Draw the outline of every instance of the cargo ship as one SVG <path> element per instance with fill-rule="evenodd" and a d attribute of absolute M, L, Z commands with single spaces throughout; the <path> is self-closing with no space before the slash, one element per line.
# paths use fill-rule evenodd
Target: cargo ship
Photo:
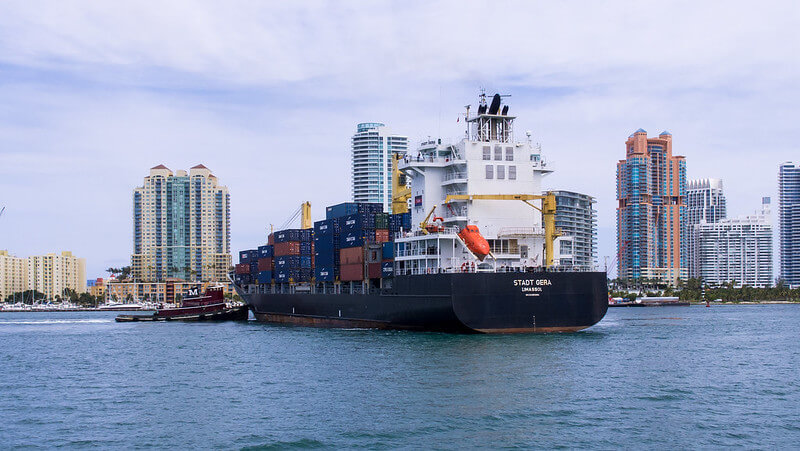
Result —
<path fill-rule="evenodd" d="M 541 190 L 541 179 L 551 172 L 538 145 L 532 144 L 529 132 L 522 142 L 514 141 L 514 119 L 498 94 L 489 101 L 481 93 L 474 116 L 466 106 L 464 139 L 455 144 L 442 144 L 441 139 L 422 142 L 414 155 L 394 152 L 391 156 L 393 196 L 390 215 L 383 204 L 347 203 L 327 207 L 325 219 L 312 224 L 309 202 L 301 205 L 301 228 L 272 232 L 264 245 L 242 252 L 231 276 L 235 288 L 259 321 L 323 327 L 392 329 L 476 333 L 572 332 L 591 327 L 603 318 L 608 308 L 607 273 L 568 265 L 571 255 L 561 252 L 572 238 L 561 235 L 555 227 L 556 195 Z"/>

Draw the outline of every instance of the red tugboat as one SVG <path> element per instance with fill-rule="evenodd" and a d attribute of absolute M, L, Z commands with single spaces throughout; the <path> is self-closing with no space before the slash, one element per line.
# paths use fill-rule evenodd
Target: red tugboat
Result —
<path fill-rule="evenodd" d="M 200 294 L 200 288 L 196 286 L 187 292 L 186 296 L 182 301 L 181 306 L 173 308 L 161 308 L 151 315 L 121 315 L 116 317 L 116 322 L 157 321 L 211 321 L 234 320 L 248 320 L 248 309 L 246 305 L 226 302 L 222 286 L 209 287 L 204 294 Z"/>

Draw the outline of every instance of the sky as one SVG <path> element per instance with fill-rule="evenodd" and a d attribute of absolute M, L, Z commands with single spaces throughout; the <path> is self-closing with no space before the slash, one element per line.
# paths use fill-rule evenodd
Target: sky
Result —
<path fill-rule="evenodd" d="M 262 244 L 270 224 L 281 225 L 304 200 L 311 201 L 314 220 L 324 217 L 324 206 L 350 200 L 350 139 L 358 122 L 383 122 L 415 143 L 435 136 L 454 143 L 463 135 L 463 122 L 455 122 L 466 104 L 476 104 L 479 89 L 506 94 L 520 141 L 528 129 L 556 172 L 545 178 L 543 188 L 579 191 L 597 197 L 600 263 L 615 256 L 615 166 L 625 155 L 624 139 L 641 126 L 652 136 L 668 129 L 673 135 L 673 152 L 686 157 L 688 178 L 723 178 L 729 217 L 754 213 L 762 196 L 772 196 L 776 212 L 777 168 L 782 161 L 800 161 L 800 147 L 795 139 L 800 117 L 800 3 L 791 1 L 727 2 L 665 1 L 331 1 L 226 1 L 115 2 L 6 0 L 0 18 L 0 209 L 0 247 L 20 257 L 67 250 L 87 259 L 87 276 L 106 277 L 105 268 L 129 265 L 132 248 L 132 191 L 156 164 L 163 164 L 175 171 L 203 163 L 231 192 L 232 252 Z"/>

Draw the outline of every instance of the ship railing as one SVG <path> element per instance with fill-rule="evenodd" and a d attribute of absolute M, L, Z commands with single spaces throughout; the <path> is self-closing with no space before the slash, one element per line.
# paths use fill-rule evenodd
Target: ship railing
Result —
<path fill-rule="evenodd" d="M 396 232 L 394 235 L 395 239 L 418 237 L 426 236 L 429 237 L 434 237 L 438 235 L 443 234 L 457 235 L 460 230 L 458 227 L 450 226 L 445 226 L 442 231 L 438 232 L 432 232 L 426 233 L 421 230 L 408 231 Z"/>
<path fill-rule="evenodd" d="M 444 180 L 446 181 L 460 179 L 465 179 L 467 178 L 467 174 L 462 172 L 456 172 L 452 173 L 448 173 L 445 177 Z"/>
<path fill-rule="evenodd" d="M 450 273 L 483 273 L 487 272 L 502 273 L 552 272 L 592 272 L 599 271 L 598 267 L 590 266 L 555 266 L 548 268 L 537 266 L 499 266 L 495 268 L 489 268 L 481 269 L 468 263 L 466 263 L 459 267 L 427 268 L 412 268 L 396 269 L 396 275 L 420 275 Z"/>

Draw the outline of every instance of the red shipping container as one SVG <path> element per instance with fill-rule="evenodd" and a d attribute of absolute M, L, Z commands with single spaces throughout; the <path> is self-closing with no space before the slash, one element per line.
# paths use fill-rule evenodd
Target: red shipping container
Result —
<path fill-rule="evenodd" d="M 340 270 L 340 281 L 359 281 L 363 280 L 364 276 L 364 266 L 362 262 L 358 264 L 346 264 L 341 265 Z"/>
<path fill-rule="evenodd" d="M 381 271 L 382 273 L 381 263 L 369 263 L 368 266 L 368 277 L 371 279 L 381 278 L 382 276 Z"/>
<path fill-rule="evenodd" d="M 355 247 L 351 248 L 344 248 L 340 249 L 340 265 L 359 264 L 363 264 L 364 260 L 364 252 L 362 247 Z"/>
<path fill-rule="evenodd" d="M 379 229 L 375 231 L 375 242 L 377 243 L 381 243 L 390 241 L 390 235 L 389 230 L 383 229 Z"/>
<path fill-rule="evenodd" d="M 267 244 L 270 245 L 274 245 L 274 234 L 272 233 L 271 232 L 268 236 L 268 240 Z"/>
<path fill-rule="evenodd" d="M 273 263 L 272 258 L 260 258 L 258 261 L 258 270 L 261 271 L 272 271 L 273 269 Z"/>
<path fill-rule="evenodd" d="M 250 272 L 250 264 L 248 263 L 239 263 L 241 264 L 236 264 L 235 269 L 235 273 L 238 274 L 249 274 Z"/>
<path fill-rule="evenodd" d="M 296 241 L 286 241 L 288 242 L 274 243 L 274 256 L 299 256 L 301 251 L 300 246 L 300 242 Z"/>

